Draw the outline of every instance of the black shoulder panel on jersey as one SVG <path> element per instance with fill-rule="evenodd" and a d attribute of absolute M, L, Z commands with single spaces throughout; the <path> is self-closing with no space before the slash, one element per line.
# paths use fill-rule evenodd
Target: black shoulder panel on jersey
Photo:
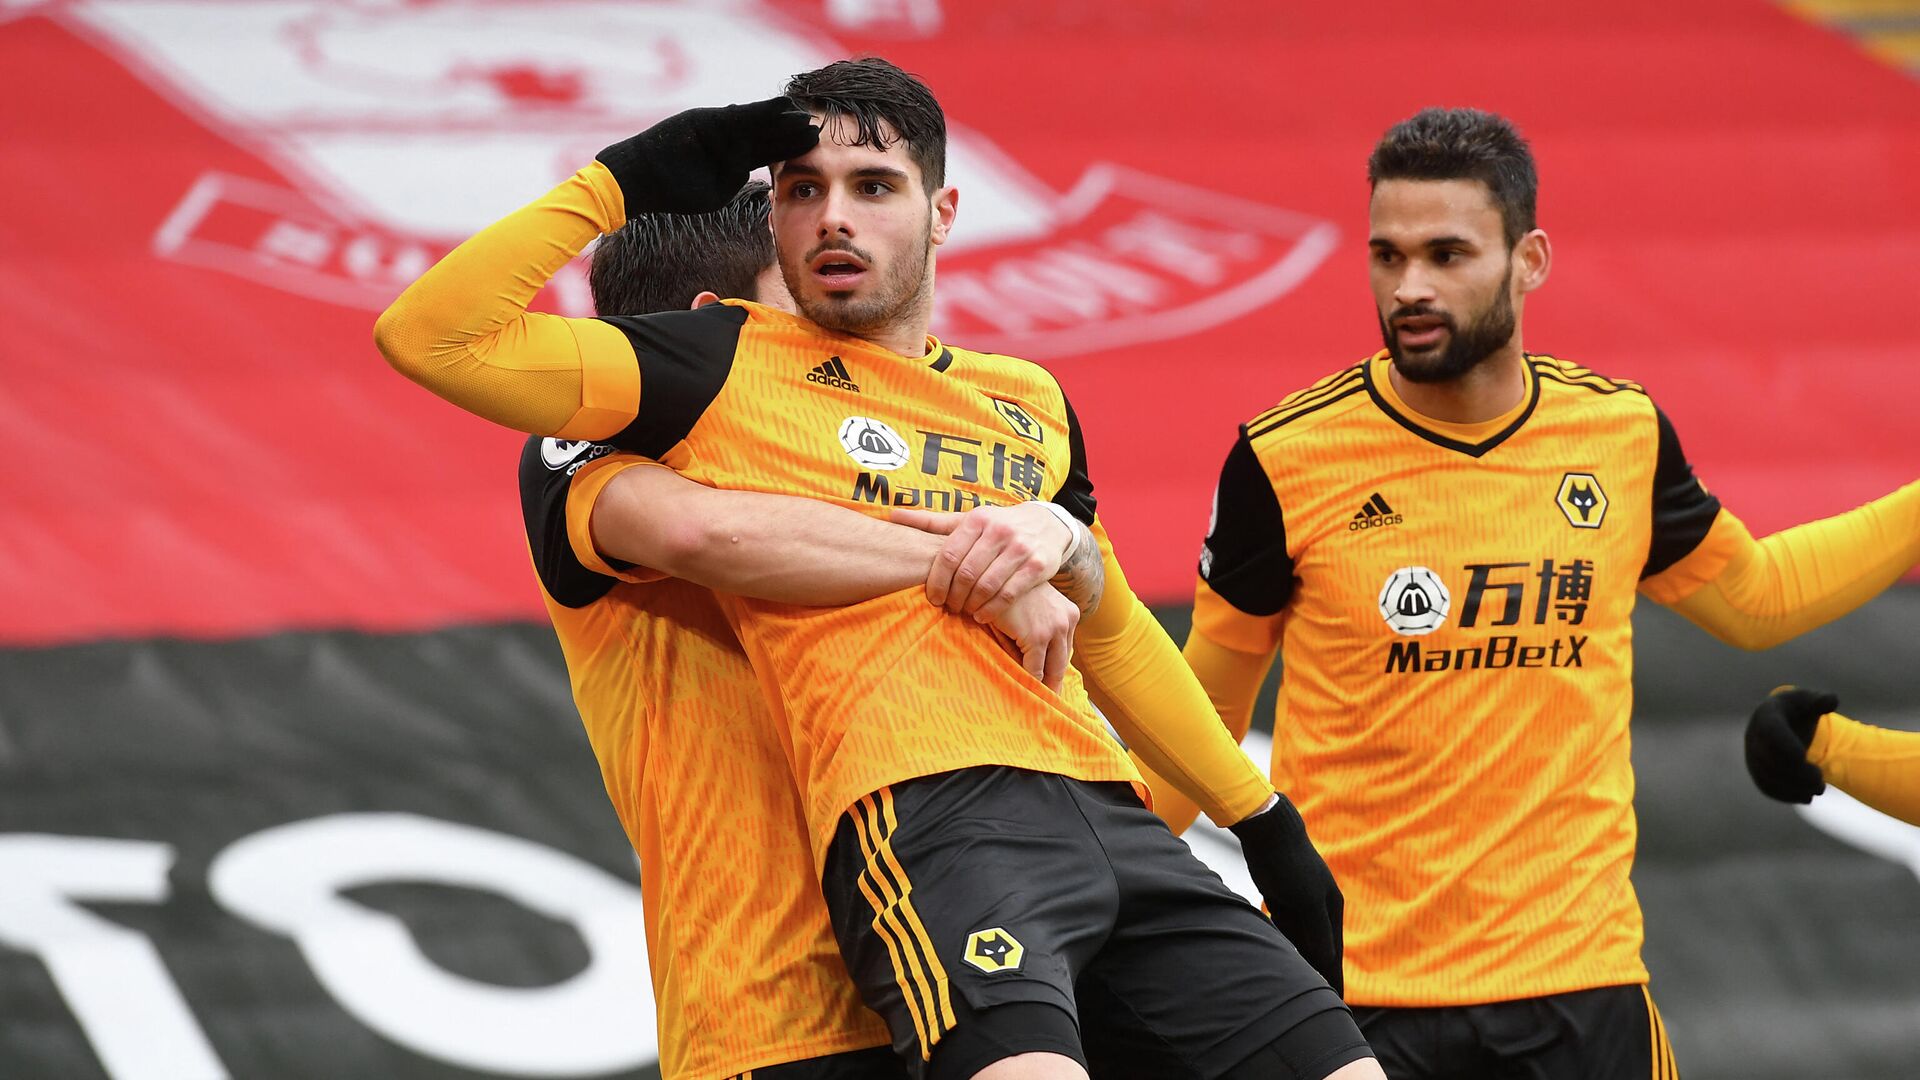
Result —
<path fill-rule="evenodd" d="M 1721 508 L 1719 500 L 1704 489 L 1695 476 L 1669 420 L 1656 406 L 1655 411 L 1658 427 L 1658 455 L 1653 482 L 1652 503 L 1652 534 L 1647 560 L 1640 576 L 1646 578 L 1664 571 L 1692 552 L 1706 537 Z"/>
<path fill-rule="evenodd" d="M 1051 500 L 1069 511 L 1076 519 L 1089 526 L 1094 523 L 1097 503 L 1088 469 L 1085 445 L 1077 417 L 1062 387 L 1061 392 L 1067 418 L 1070 459 L 1068 476 Z"/>
<path fill-rule="evenodd" d="M 726 383 L 749 311 L 737 305 L 711 304 L 701 308 L 639 316 L 611 316 L 601 319 L 619 328 L 631 342 L 641 371 L 640 402 L 636 419 L 609 441 L 614 445 L 658 460 L 685 438 Z"/>
<path fill-rule="evenodd" d="M 1278 613 L 1290 598 L 1294 585 L 1293 562 L 1288 554 L 1283 515 L 1273 486 L 1253 451 L 1247 429 L 1243 426 L 1223 465 L 1214 497 L 1212 524 L 1201 556 L 1200 575 L 1212 589 L 1236 608 L 1250 615 L 1265 616 Z"/>
<path fill-rule="evenodd" d="M 532 558 L 543 587 L 558 603 L 571 608 L 583 607 L 605 596 L 619 581 L 586 568 L 574 555 L 567 533 L 566 505 L 572 476 L 578 465 L 611 451 L 609 444 L 572 443 L 535 436 L 526 441 L 520 458 L 519 479 L 523 518 Z"/>

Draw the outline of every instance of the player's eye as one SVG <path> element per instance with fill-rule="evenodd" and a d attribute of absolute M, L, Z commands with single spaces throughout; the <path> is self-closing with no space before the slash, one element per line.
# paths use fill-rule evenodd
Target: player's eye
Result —
<path fill-rule="evenodd" d="M 862 195 L 871 197 L 883 195 L 891 190 L 890 185 L 878 180 L 867 180 L 859 183 L 855 189 Z"/>
<path fill-rule="evenodd" d="M 1448 265 L 1457 260 L 1460 256 L 1460 252 L 1444 249 L 1434 252 L 1433 260 L 1440 265 Z"/>
<path fill-rule="evenodd" d="M 1398 253 L 1390 249 L 1376 248 L 1373 252 L 1374 261 L 1382 265 L 1391 265 L 1398 257 Z"/>
<path fill-rule="evenodd" d="M 789 190 L 789 194 L 794 198 L 805 199 L 814 197 L 818 190 L 817 185 L 810 182 L 801 181 L 794 184 Z"/>

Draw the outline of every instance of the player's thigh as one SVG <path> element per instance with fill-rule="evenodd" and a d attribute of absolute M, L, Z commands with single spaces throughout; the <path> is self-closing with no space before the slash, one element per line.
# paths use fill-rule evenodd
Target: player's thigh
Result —
<path fill-rule="evenodd" d="M 908 1080 L 909 1074 L 890 1048 L 883 1046 L 828 1055 L 755 1069 L 737 1076 L 733 1080 Z"/>
<path fill-rule="evenodd" d="M 1113 925 L 1118 895 L 1104 853 L 1058 777 L 990 766 L 911 780 L 862 799 L 844 817 L 828 853 L 822 886 L 841 952 L 866 1004 L 887 1021 L 896 1051 L 917 1075 L 948 1074 L 963 1057 L 977 1068 L 1020 1053 L 1041 1052 L 1080 1058 L 1073 982 Z"/>
<path fill-rule="evenodd" d="M 1599 988 L 1529 999 L 1506 1007 L 1484 1005 L 1485 1018 L 1476 1017 L 1485 1039 L 1502 1064 L 1495 1075 L 1513 1080 L 1678 1080 L 1679 1074 L 1660 1014 L 1645 986 L 1631 985 Z"/>
<path fill-rule="evenodd" d="M 1082 1030 L 1093 1074 L 1098 1077 L 1212 1080 L 1240 1075 L 1320 1080 L 1347 1064 L 1372 1056 L 1343 1002 L 1259 910 L 1231 890 L 1122 785 L 1086 785 L 1084 803 L 1107 848 L 1119 882 L 1122 906 L 1112 933 L 1080 982 Z M 1240 1067 L 1258 1056 L 1263 1063 Z"/>

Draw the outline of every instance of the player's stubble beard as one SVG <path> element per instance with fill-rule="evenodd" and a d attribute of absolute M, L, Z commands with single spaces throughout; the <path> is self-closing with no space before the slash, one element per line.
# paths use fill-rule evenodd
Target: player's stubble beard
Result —
<path fill-rule="evenodd" d="M 1423 384 L 1445 383 L 1461 379 L 1513 339 L 1517 321 L 1510 290 L 1512 273 L 1510 265 L 1491 303 L 1477 313 L 1462 327 L 1452 314 L 1420 305 L 1396 308 L 1383 317 L 1376 311 L 1385 345 L 1391 354 L 1395 370 L 1409 382 Z M 1427 316 L 1440 318 L 1447 327 L 1446 345 L 1436 357 L 1410 359 L 1403 351 L 1391 323 L 1394 319 L 1413 316 Z"/>
<path fill-rule="evenodd" d="M 779 264 L 782 276 L 800 314 L 822 328 L 858 336 L 869 336 L 892 327 L 904 314 L 926 305 L 932 284 L 929 266 L 932 247 L 930 213 L 920 243 L 892 260 L 882 280 L 865 296 L 831 296 L 809 291 L 816 284 L 808 279 L 807 268 L 819 254 L 833 250 L 856 254 L 869 268 L 877 265 L 870 253 L 846 241 L 831 241 L 818 244 L 795 263 L 781 257 Z"/>

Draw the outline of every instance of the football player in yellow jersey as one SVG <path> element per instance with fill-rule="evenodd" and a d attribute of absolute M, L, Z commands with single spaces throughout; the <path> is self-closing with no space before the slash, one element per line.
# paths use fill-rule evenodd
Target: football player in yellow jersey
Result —
<path fill-rule="evenodd" d="M 534 437 L 523 452 L 521 483 L 529 544 L 610 797 L 641 859 L 664 1078 L 703 1080 L 746 1074 L 764 1080 L 889 1080 L 905 1076 L 879 1017 L 862 1006 L 841 962 L 809 860 L 801 808 L 749 663 L 706 585 L 765 598 L 814 602 L 864 600 L 926 580 L 932 597 L 983 612 L 988 622 L 1093 540 L 1085 527 L 1047 512 L 1041 502 L 917 522 L 954 535 L 949 541 L 814 500 L 706 488 L 661 468 L 625 469 L 641 462 L 606 447 Z M 720 211 L 704 215 L 638 215 L 593 249 L 590 280 L 597 311 L 635 313 L 701 306 L 727 294 L 789 306 L 773 256 L 767 184 L 753 182 Z M 585 520 L 600 545 L 685 580 L 646 581 L 587 547 L 577 556 L 570 535 Z M 1100 586 L 1099 561 L 1057 579 L 1068 595 L 1090 595 Z M 704 788 L 724 782 L 730 796 L 726 816 L 687 812 Z M 730 871 L 754 863 L 760 871 L 741 882 Z"/>
<path fill-rule="evenodd" d="M 1758 542 L 1694 477 L 1672 427 L 1640 387 L 1522 347 L 1524 300 L 1548 280 L 1553 247 L 1535 220 L 1536 176 L 1529 148 L 1506 120 L 1479 111 L 1432 109 L 1391 128 L 1370 157 L 1370 281 L 1386 347 L 1245 422 L 1220 474 L 1186 654 L 1230 729 L 1243 735 L 1256 692 L 1277 653 L 1284 661 L 1271 776 L 1294 797 L 1347 897 L 1346 994 L 1390 1078 L 1670 1078 L 1677 1073 L 1640 957 L 1643 923 L 1629 877 L 1636 839 L 1628 733 L 1631 698 L 1630 616 L 1637 594 L 1671 606 L 1718 637 L 1761 648 L 1836 617 L 1878 592 L 1920 559 L 1920 483 L 1871 505 Z"/>
<path fill-rule="evenodd" d="M 1745 737 L 1745 758 L 1750 775 L 1761 792 L 1780 801 L 1807 804 L 1831 783 L 1868 806 L 1910 824 L 1920 825 L 1920 732 L 1896 731 L 1855 721 L 1838 713 L 1839 700 L 1834 694 L 1782 686 L 1751 714 Z"/>
<path fill-rule="evenodd" d="M 530 549 L 576 691 L 576 700 L 613 804 L 641 860 L 648 939 L 664 1080 L 708 1080 L 749 1074 L 767 1080 L 900 1080 L 906 1073 L 888 1049 L 884 1022 L 861 1004 L 842 965 L 812 871 L 797 795 L 746 658 L 711 593 L 685 580 L 643 582 L 602 563 L 584 564 L 571 554 L 567 525 L 574 478 L 596 464 L 590 446 L 534 437 L 524 451 L 521 484 Z M 596 310 L 633 314 L 696 306 L 719 292 L 776 303 L 783 296 L 767 231 L 768 187 L 754 183 L 713 215 L 637 217 L 594 249 L 590 278 Z M 628 496 L 648 502 L 655 527 L 626 541 L 688 577 L 743 589 L 755 580 L 719 560 L 734 558 L 736 545 L 705 545 L 695 555 L 710 562 L 678 565 L 667 528 L 756 520 L 775 512 L 790 535 L 822 534 L 873 543 L 861 526 L 885 527 L 838 507 L 786 497 L 715 491 L 660 469 L 641 469 L 621 486 Z M 730 795 L 727 815 L 688 812 L 708 787 L 723 782 Z M 870 573 L 871 563 L 838 558 L 804 568 L 813 575 Z M 864 598 L 875 586 L 865 581 L 816 581 L 812 587 L 845 588 Z M 744 863 L 762 870 L 734 880 L 728 871 Z M 733 889 L 713 889 L 720 876 L 734 881 Z"/>
<path fill-rule="evenodd" d="M 533 433 L 602 442 L 718 487 L 828 499 L 879 516 L 888 505 L 949 509 L 1032 500 L 1056 503 L 1101 537 L 1106 593 L 1075 639 L 1124 736 L 1240 835 L 1257 882 L 1282 920 L 1337 969 L 1339 902 L 1290 805 L 1245 766 L 1151 615 L 1128 591 L 1098 527 L 1077 423 L 1052 377 L 1023 361 L 968 352 L 928 338 L 933 254 L 953 223 L 957 193 L 943 185 L 945 122 L 926 87 L 881 61 L 856 61 L 795 77 L 786 102 L 683 113 L 619 145 L 545 198 L 472 239 L 421 278 L 383 317 L 376 336 L 395 367 L 465 408 Z M 806 607 L 721 595 L 720 603 L 760 677 L 799 795 L 841 952 L 867 1003 L 888 1020 L 896 1050 L 917 1076 L 1009 1078 L 1111 1076 L 1356 1078 L 1381 1075 L 1340 1000 L 1269 924 L 1204 870 L 1138 801 L 1135 770 L 1102 729 L 1072 668 L 1051 688 L 1022 668 L 978 621 L 934 607 L 917 588 L 844 607 Z M 570 320 L 524 313 L 530 295 L 561 263 L 634 210 L 709 210 L 761 162 L 777 162 L 773 221 L 783 274 L 805 319 L 741 301 L 637 319 Z M 584 562 L 614 556 L 593 515 L 568 514 L 568 548 Z M 1040 608 L 1070 604 L 1045 586 L 1027 593 Z M 567 502 L 612 468 L 577 473 Z"/>
<path fill-rule="evenodd" d="M 709 489 L 659 467 L 625 471 L 626 457 L 606 448 L 533 437 L 523 453 L 521 482 L 529 544 L 610 797 L 642 861 L 663 1075 L 668 1080 L 705 1080 L 747 1074 L 765 1080 L 890 1080 L 904 1075 L 879 1017 L 863 1007 L 843 967 L 810 864 L 800 806 L 748 661 L 706 585 L 767 598 L 814 602 L 863 600 L 928 580 L 931 595 L 994 616 L 1092 540 L 1084 526 L 1063 523 L 1037 502 L 917 522 L 955 535 L 950 541 L 810 499 Z M 701 306 L 719 298 L 705 284 L 739 297 L 788 306 L 768 231 L 769 187 L 754 182 L 712 215 L 638 215 L 593 249 L 590 280 L 597 311 L 635 313 Z M 569 534 L 586 518 L 599 543 L 687 581 L 644 581 L 589 549 L 576 557 Z M 703 788 L 722 781 L 731 796 L 725 817 L 686 812 Z M 1083 583 L 1069 566 L 1058 583 L 1070 596 L 1098 592 L 1098 560 Z M 711 884 L 745 862 L 761 871 L 725 890 Z"/>

